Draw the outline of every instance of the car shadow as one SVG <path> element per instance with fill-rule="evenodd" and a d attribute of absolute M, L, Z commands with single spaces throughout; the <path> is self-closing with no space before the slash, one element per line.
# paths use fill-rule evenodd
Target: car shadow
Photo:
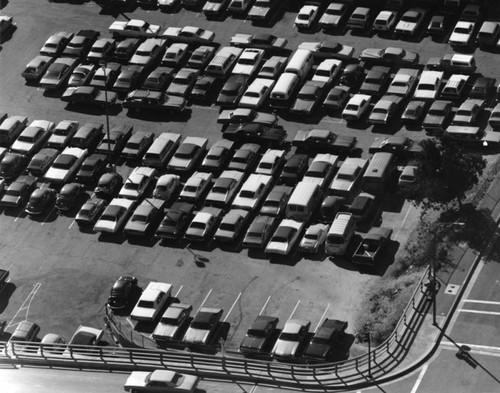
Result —
<path fill-rule="evenodd" d="M 294 252 L 289 255 L 273 255 L 269 256 L 269 262 L 272 264 L 277 264 L 289 266 L 295 266 L 302 258 L 302 254 L 295 250 Z"/>
<path fill-rule="evenodd" d="M 97 116 L 106 115 L 106 108 L 99 106 L 91 106 L 79 104 L 67 104 L 65 109 L 69 111 L 85 114 Z M 108 107 L 107 114 L 111 116 L 116 116 L 122 111 L 122 107 L 116 104 L 114 105 L 109 105 Z"/>
<path fill-rule="evenodd" d="M 149 235 L 146 236 L 129 236 L 127 237 L 128 241 L 129 244 L 139 246 L 151 248 L 159 241 L 156 237 Z"/>
<path fill-rule="evenodd" d="M 169 122 L 173 121 L 178 122 L 186 122 L 190 119 L 193 111 L 189 108 L 181 113 L 177 113 L 154 111 L 144 110 L 140 111 L 130 110 L 130 108 L 127 112 L 127 116 L 129 117 L 146 121 L 159 122 Z"/>
<path fill-rule="evenodd" d="M 405 202 L 405 198 L 400 194 L 395 191 L 397 190 L 394 190 L 394 191 L 388 194 L 383 200 L 381 204 L 381 210 L 386 212 L 399 213 L 401 212 Z"/>
<path fill-rule="evenodd" d="M 9 301 L 12 295 L 16 289 L 16 285 L 11 282 L 7 282 L 9 283 L 6 283 L 1 293 L 0 300 L 0 314 L 4 312 L 6 309 L 9 303 Z"/>
<path fill-rule="evenodd" d="M 5 32 L 0 36 L 0 44 L 3 44 L 11 39 L 14 33 L 17 29 L 17 26 L 14 24 Z"/>
<path fill-rule="evenodd" d="M 98 239 L 99 242 L 113 243 L 116 244 L 122 244 L 124 243 L 126 239 L 125 235 L 121 234 L 100 233 Z"/>

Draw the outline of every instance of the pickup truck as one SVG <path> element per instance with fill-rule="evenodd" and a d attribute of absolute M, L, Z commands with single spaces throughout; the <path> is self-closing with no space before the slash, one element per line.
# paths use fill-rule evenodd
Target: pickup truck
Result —
<path fill-rule="evenodd" d="M 352 262 L 359 265 L 373 266 L 377 261 L 386 244 L 390 239 L 393 229 L 381 227 L 377 227 L 375 228 L 371 228 L 360 244 L 358 246 L 352 257 Z"/>
<path fill-rule="evenodd" d="M 115 39 L 118 38 L 132 37 L 133 38 L 152 38 L 157 36 L 160 32 L 161 27 L 158 25 L 153 25 L 141 20 L 136 19 L 132 19 L 128 21 L 115 21 L 109 26 L 108 31 Z"/>

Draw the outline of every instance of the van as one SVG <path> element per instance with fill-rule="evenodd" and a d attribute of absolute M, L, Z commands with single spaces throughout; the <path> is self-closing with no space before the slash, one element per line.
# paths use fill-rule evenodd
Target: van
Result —
<path fill-rule="evenodd" d="M 325 243 L 325 253 L 329 255 L 335 255 L 340 256 L 344 255 L 349 244 L 355 232 L 355 219 L 351 213 L 339 212 L 333 221 L 328 232 Z"/>
<path fill-rule="evenodd" d="M 374 194 L 382 194 L 387 191 L 393 179 L 396 168 L 394 155 L 392 153 L 382 152 L 378 152 L 373 155 L 363 176 L 363 180 L 362 191 Z"/>
<path fill-rule="evenodd" d="M 307 76 L 312 67 L 313 63 L 313 55 L 311 51 L 304 49 L 297 49 L 291 57 L 286 66 L 285 71 L 287 73 L 293 73 L 297 75 L 301 79 L 299 80 L 304 80 Z"/>
<path fill-rule="evenodd" d="M 218 51 L 214 57 L 210 62 L 205 70 L 205 74 L 209 76 L 219 77 L 223 78 L 227 76 L 236 62 L 238 58 L 242 51 L 242 48 L 230 47 L 223 47 Z"/>
<path fill-rule="evenodd" d="M 281 74 L 276 84 L 270 94 L 269 105 L 274 108 L 288 108 L 293 100 L 298 89 L 300 80 L 297 74 L 293 73 L 286 73 Z"/>
<path fill-rule="evenodd" d="M 322 197 L 322 192 L 320 186 L 307 181 L 300 181 L 293 191 L 287 204 L 285 212 L 286 218 L 301 221 L 306 221 L 310 220 L 321 201 Z"/>
<path fill-rule="evenodd" d="M 151 146 L 150 146 L 142 160 L 143 166 L 153 167 L 157 168 L 161 168 L 165 166 L 172 155 L 174 151 L 179 144 L 181 138 L 179 134 L 165 132 L 161 134 L 156 138 Z"/>
<path fill-rule="evenodd" d="M 34 322 L 30 322 L 25 320 L 25 321 L 20 322 L 14 332 L 10 338 L 10 341 L 23 342 L 30 342 L 35 341 L 40 330 L 40 326 Z"/>

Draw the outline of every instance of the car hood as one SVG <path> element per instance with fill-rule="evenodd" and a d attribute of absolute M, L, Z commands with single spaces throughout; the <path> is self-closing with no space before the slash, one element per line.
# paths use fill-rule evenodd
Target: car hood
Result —
<path fill-rule="evenodd" d="M 379 58 L 379 49 L 369 48 L 362 51 L 361 56 L 371 58 Z"/>
<path fill-rule="evenodd" d="M 142 233 L 146 232 L 146 231 L 149 226 L 149 224 L 148 223 L 130 222 L 125 226 L 125 231 L 129 231 L 138 233 Z"/>
<path fill-rule="evenodd" d="M 1 205 L 14 206 L 18 206 L 22 197 L 18 196 L 4 195 L 1 199 L 0 203 Z"/>
<path fill-rule="evenodd" d="M 300 247 L 308 249 L 317 249 L 318 247 L 318 242 L 314 240 L 310 239 L 305 239 L 305 238 L 301 240 Z"/>
<path fill-rule="evenodd" d="M 396 29 L 399 30 L 408 31 L 412 31 L 416 28 L 416 24 L 412 22 L 402 22 L 402 21 L 398 23 Z"/>
<path fill-rule="evenodd" d="M 49 169 L 44 176 L 44 180 L 45 179 L 49 181 L 60 182 L 64 182 L 64 178 L 66 177 L 68 173 L 68 169 L 49 168 Z"/>
<path fill-rule="evenodd" d="M 12 144 L 11 149 L 11 150 L 20 152 L 21 153 L 28 153 L 33 147 L 33 143 L 18 141 L 16 141 Z"/>
<path fill-rule="evenodd" d="M 265 338 L 261 337 L 250 337 L 246 336 L 243 340 L 240 346 L 246 349 L 257 350 L 262 350 L 263 347 L 265 342 Z"/>
<path fill-rule="evenodd" d="M 191 228 L 189 228 L 186 232 L 186 237 L 191 238 L 200 239 L 204 238 L 205 234 L 205 230 L 196 228 L 195 229 Z"/>
<path fill-rule="evenodd" d="M 339 24 L 340 20 L 341 17 L 338 15 L 330 15 L 324 14 L 321 18 L 319 23 L 322 24 L 336 25 Z"/>
<path fill-rule="evenodd" d="M 427 115 L 424 120 L 424 124 L 440 124 L 443 122 L 444 118 L 444 116 L 431 115 Z"/>
<path fill-rule="evenodd" d="M 146 320 L 150 320 L 154 317 L 156 309 L 152 308 L 149 308 L 135 307 L 131 313 L 131 317 L 134 319 Z"/>
<path fill-rule="evenodd" d="M 288 254 L 289 250 L 289 246 L 288 243 L 278 242 L 269 242 L 266 248 L 266 252 L 270 252 L 280 254 L 284 254 L 284 255 Z"/>
<path fill-rule="evenodd" d="M 189 328 L 184 337 L 184 341 L 185 341 L 192 344 L 204 344 L 207 342 L 208 334 L 209 336 L 209 331 L 205 330 L 195 329 Z"/>
<path fill-rule="evenodd" d="M 299 344 L 299 342 L 287 341 L 282 340 L 278 340 L 276 343 L 273 351 L 274 355 L 281 357 L 288 357 L 293 356 L 296 354 Z"/>
<path fill-rule="evenodd" d="M 215 235 L 215 238 L 219 240 L 227 241 L 231 241 L 234 240 L 236 234 L 234 231 L 222 230 L 218 230 Z"/>
<path fill-rule="evenodd" d="M 146 380 L 147 376 L 151 373 L 147 372 L 135 371 L 127 378 L 125 385 L 127 387 L 145 387 L 146 385 Z"/>
<path fill-rule="evenodd" d="M 369 119 L 372 121 L 386 121 L 388 117 L 388 113 L 372 113 L 371 115 L 370 113 Z"/>
<path fill-rule="evenodd" d="M 454 42 L 467 42 L 470 36 L 469 34 L 457 33 L 456 32 L 451 34 L 449 41 Z"/>
<path fill-rule="evenodd" d="M 105 221 L 99 220 L 96 224 L 94 228 L 95 231 L 114 232 L 116 229 L 116 222 L 112 221 Z"/>
<path fill-rule="evenodd" d="M 169 338 L 171 339 L 175 337 L 175 335 L 179 328 L 179 326 L 173 325 L 162 324 L 158 324 L 153 334 L 155 336 L 159 336 L 162 338 Z"/>
<path fill-rule="evenodd" d="M 53 143 L 59 145 L 63 145 L 67 138 L 67 136 L 59 135 L 52 134 L 49 139 L 48 141 L 48 145 L 49 144 Z"/>
<path fill-rule="evenodd" d="M 266 16 L 270 9 L 265 7 L 259 7 L 255 6 L 253 7 L 252 7 L 249 13 L 249 15 L 262 17 Z"/>
<path fill-rule="evenodd" d="M 189 86 L 187 85 L 176 84 L 172 84 L 168 87 L 167 92 L 167 94 L 180 95 L 184 95 L 189 88 Z"/>
<path fill-rule="evenodd" d="M 191 160 L 189 159 L 185 159 L 174 157 L 170 160 L 169 166 L 177 168 L 188 168 L 190 164 Z"/>
<path fill-rule="evenodd" d="M 306 112 L 310 112 L 312 109 L 315 103 L 314 101 L 301 100 L 297 100 L 294 105 L 292 109 L 293 111 Z"/>
<path fill-rule="evenodd" d="M 437 91 L 429 90 L 420 90 L 415 92 L 414 97 L 415 98 L 431 99 L 435 99 L 437 95 Z"/>

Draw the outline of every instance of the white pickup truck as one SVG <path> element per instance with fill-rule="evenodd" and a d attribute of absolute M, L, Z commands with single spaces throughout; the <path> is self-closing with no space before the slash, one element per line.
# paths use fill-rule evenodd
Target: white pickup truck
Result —
<path fill-rule="evenodd" d="M 112 34 L 113 38 L 131 37 L 136 38 L 149 38 L 158 36 L 162 27 L 158 25 L 153 25 L 141 20 L 136 19 L 132 19 L 128 21 L 116 21 L 111 24 L 108 29 L 109 33 Z"/>

